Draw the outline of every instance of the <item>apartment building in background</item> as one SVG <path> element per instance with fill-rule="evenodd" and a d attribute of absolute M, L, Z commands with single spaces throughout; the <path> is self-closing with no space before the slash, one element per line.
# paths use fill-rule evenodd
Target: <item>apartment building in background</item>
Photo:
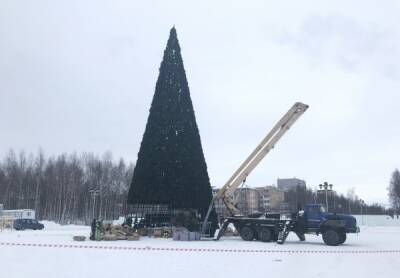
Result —
<path fill-rule="evenodd" d="M 246 187 L 237 189 L 234 194 L 237 208 L 240 210 L 243 215 L 248 215 L 252 213 L 259 212 L 265 213 L 266 212 L 279 212 L 281 209 L 283 203 L 284 205 L 284 191 L 280 189 L 275 186 L 263 186 L 261 187 Z M 215 208 L 217 213 L 219 217 L 223 217 L 228 216 L 228 212 L 222 200 L 217 200 L 215 203 Z M 213 189 L 213 193 L 215 196 L 219 189 Z"/>
<path fill-rule="evenodd" d="M 258 197 L 259 201 L 258 210 L 261 212 L 277 212 L 280 210 L 281 204 L 285 202 L 284 195 L 284 191 L 275 186 L 265 186 L 263 187 L 255 187 L 255 189 L 258 193 Z"/>
<path fill-rule="evenodd" d="M 252 213 L 260 211 L 259 210 L 259 196 L 258 191 L 253 188 L 245 187 L 243 188 L 238 188 L 235 192 L 236 204 L 237 208 L 241 211 L 243 215 L 248 215 Z"/>
<path fill-rule="evenodd" d="M 304 180 L 296 178 L 292 178 L 280 179 L 278 177 L 277 182 L 277 187 L 282 190 L 285 191 L 292 190 L 290 189 L 294 189 L 298 186 L 301 187 L 306 187 L 306 183 Z"/>

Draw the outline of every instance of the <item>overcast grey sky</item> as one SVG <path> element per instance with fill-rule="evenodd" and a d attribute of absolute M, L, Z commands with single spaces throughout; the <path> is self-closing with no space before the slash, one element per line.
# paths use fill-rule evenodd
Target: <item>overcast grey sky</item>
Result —
<path fill-rule="evenodd" d="M 34 0 L 0 0 L 0 156 L 4 156 L 10 148 L 35 153 L 41 146 L 47 155 L 78 151 L 101 153 L 110 150 L 114 155 L 135 162 L 148 115 L 160 64 L 170 29 L 175 23 L 182 50 L 185 67 L 212 185 L 219 187 L 223 184 L 275 123 L 296 100 L 310 105 L 309 109 L 247 180 L 249 186 L 275 184 L 278 177 L 303 177 L 311 188 L 324 181 L 332 183 L 339 192 L 346 193 L 350 187 L 355 187 L 357 195 L 368 201 L 386 201 L 386 190 L 392 170 L 400 166 L 400 1 L 394 1 L 132 1 Z"/>

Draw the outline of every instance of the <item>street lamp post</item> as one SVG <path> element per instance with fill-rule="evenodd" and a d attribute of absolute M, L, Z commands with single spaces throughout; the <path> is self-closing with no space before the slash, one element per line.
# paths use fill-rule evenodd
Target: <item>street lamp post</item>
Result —
<path fill-rule="evenodd" d="M 364 200 L 361 199 L 360 201 L 361 215 L 362 221 L 362 225 L 364 225 L 364 220 L 363 211 L 363 207 L 365 203 L 364 204 Z"/>
<path fill-rule="evenodd" d="M 98 187 L 94 187 L 91 189 L 89 189 L 89 193 L 92 195 L 93 201 L 93 208 L 92 215 L 93 213 L 93 218 L 95 218 L 95 212 L 96 202 L 96 198 L 99 194 L 100 192 L 100 188 Z"/>
<path fill-rule="evenodd" d="M 319 184 L 319 187 L 320 189 L 316 191 L 319 193 L 325 192 L 325 201 L 327 212 L 329 212 L 328 196 L 328 192 L 333 192 L 333 188 L 332 190 L 333 185 L 326 182 L 322 183 L 324 184 Z"/>

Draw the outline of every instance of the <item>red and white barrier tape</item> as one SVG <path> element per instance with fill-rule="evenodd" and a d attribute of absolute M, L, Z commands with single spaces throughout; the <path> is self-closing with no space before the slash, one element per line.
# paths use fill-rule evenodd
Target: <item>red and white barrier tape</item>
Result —
<path fill-rule="evenodd" d="M 262 253 L 285 254 L 355 254 L 399 254 L 400 250 L 277 250 L 255 249 L 226 249 L 204 248 L 184 248 L 162 247 L 141 247 L 119 246 L 86 245 L 66 244 L 57 244 L 35 243 L 22 243 L 4 242 L 0 242 L 0 246 L 36 247 L 58 248 L 79 249 L 92 249 L 115 250 L 124 250 L 147 251 L 173 251 L 194 252 L 198 252 L 241 253 Z"/>

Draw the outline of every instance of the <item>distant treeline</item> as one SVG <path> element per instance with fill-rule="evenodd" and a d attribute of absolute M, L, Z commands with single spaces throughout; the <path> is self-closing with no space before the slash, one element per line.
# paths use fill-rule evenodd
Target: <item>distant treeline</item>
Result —
<path fill-rule="evenodd" d="M 4 209 L 35 209 L 37 218 L 51 220 L 61 223 L 89 223 L 93 216 L 102 216 L 108 219 L 113 219 L 124 213 L 126 206 L 126 199 L 133 172 L 133 165 L 125 163 L 123 159 L 114 163 L 111 152 L 106 153 L 100 157 L 91 153 L 75 154 L 63 154 L 46 158 L 41 150 L 36 154 L 26 154 L 22 151 L 18 154 L 11 150 L 0 163 L 0 204 L 4 204 Z"/>
<path fill-rule="evenodd" d="M 328 201 L 328 206 L 329 212 L 333 212 L 351 214 L 386 214 L 393 215 L 393 209 L 388 209 L 378 204 L 367 204 L 354 193 L 354 190 L 350 190 L 346 195 L 329 192 L 317 192 L 308 188 L 298 186 L 297 188 L 285 192 L 285 200 L 289 205 L 289 209 L 293 211 L 304 208 L 305 205 L 311 203 L 318 203 L 326 205 L 326 198 Z"/>
<path fill-rule="evenodd" d="M 93 217 L 101 216 L 107 219 L 114 219 L 126 213 L 126 201 L 134 167 L 132 163 L 126 164 L 122 158 L 115 163 L 110 152 L 104 154 L 100 157 L 91 153 L 73 154 L 63 154 L 56 156 L 47 157 L 40 151 L 36 154 L 28 154 L 21 152 L 17 154 L 11 150 L 0 163 L 0 204 L 4 204 L 4 209 L 35 209 L 37 218 L 55 221 L 61 223 L 89 223 Z M 378 204 L 367 205 L 353 193 L 348 192 L 347 196 L 328 193 L 328 204 L 330 212 L 357 214 L 393 214 L 393 210 L 388 210 Z M 285 193 L 285 201 L 289 204 L 289 208 L 292 212 L 310 203 L 326 203 L 326 196 L 304 187 L 298 187 Z"/>

